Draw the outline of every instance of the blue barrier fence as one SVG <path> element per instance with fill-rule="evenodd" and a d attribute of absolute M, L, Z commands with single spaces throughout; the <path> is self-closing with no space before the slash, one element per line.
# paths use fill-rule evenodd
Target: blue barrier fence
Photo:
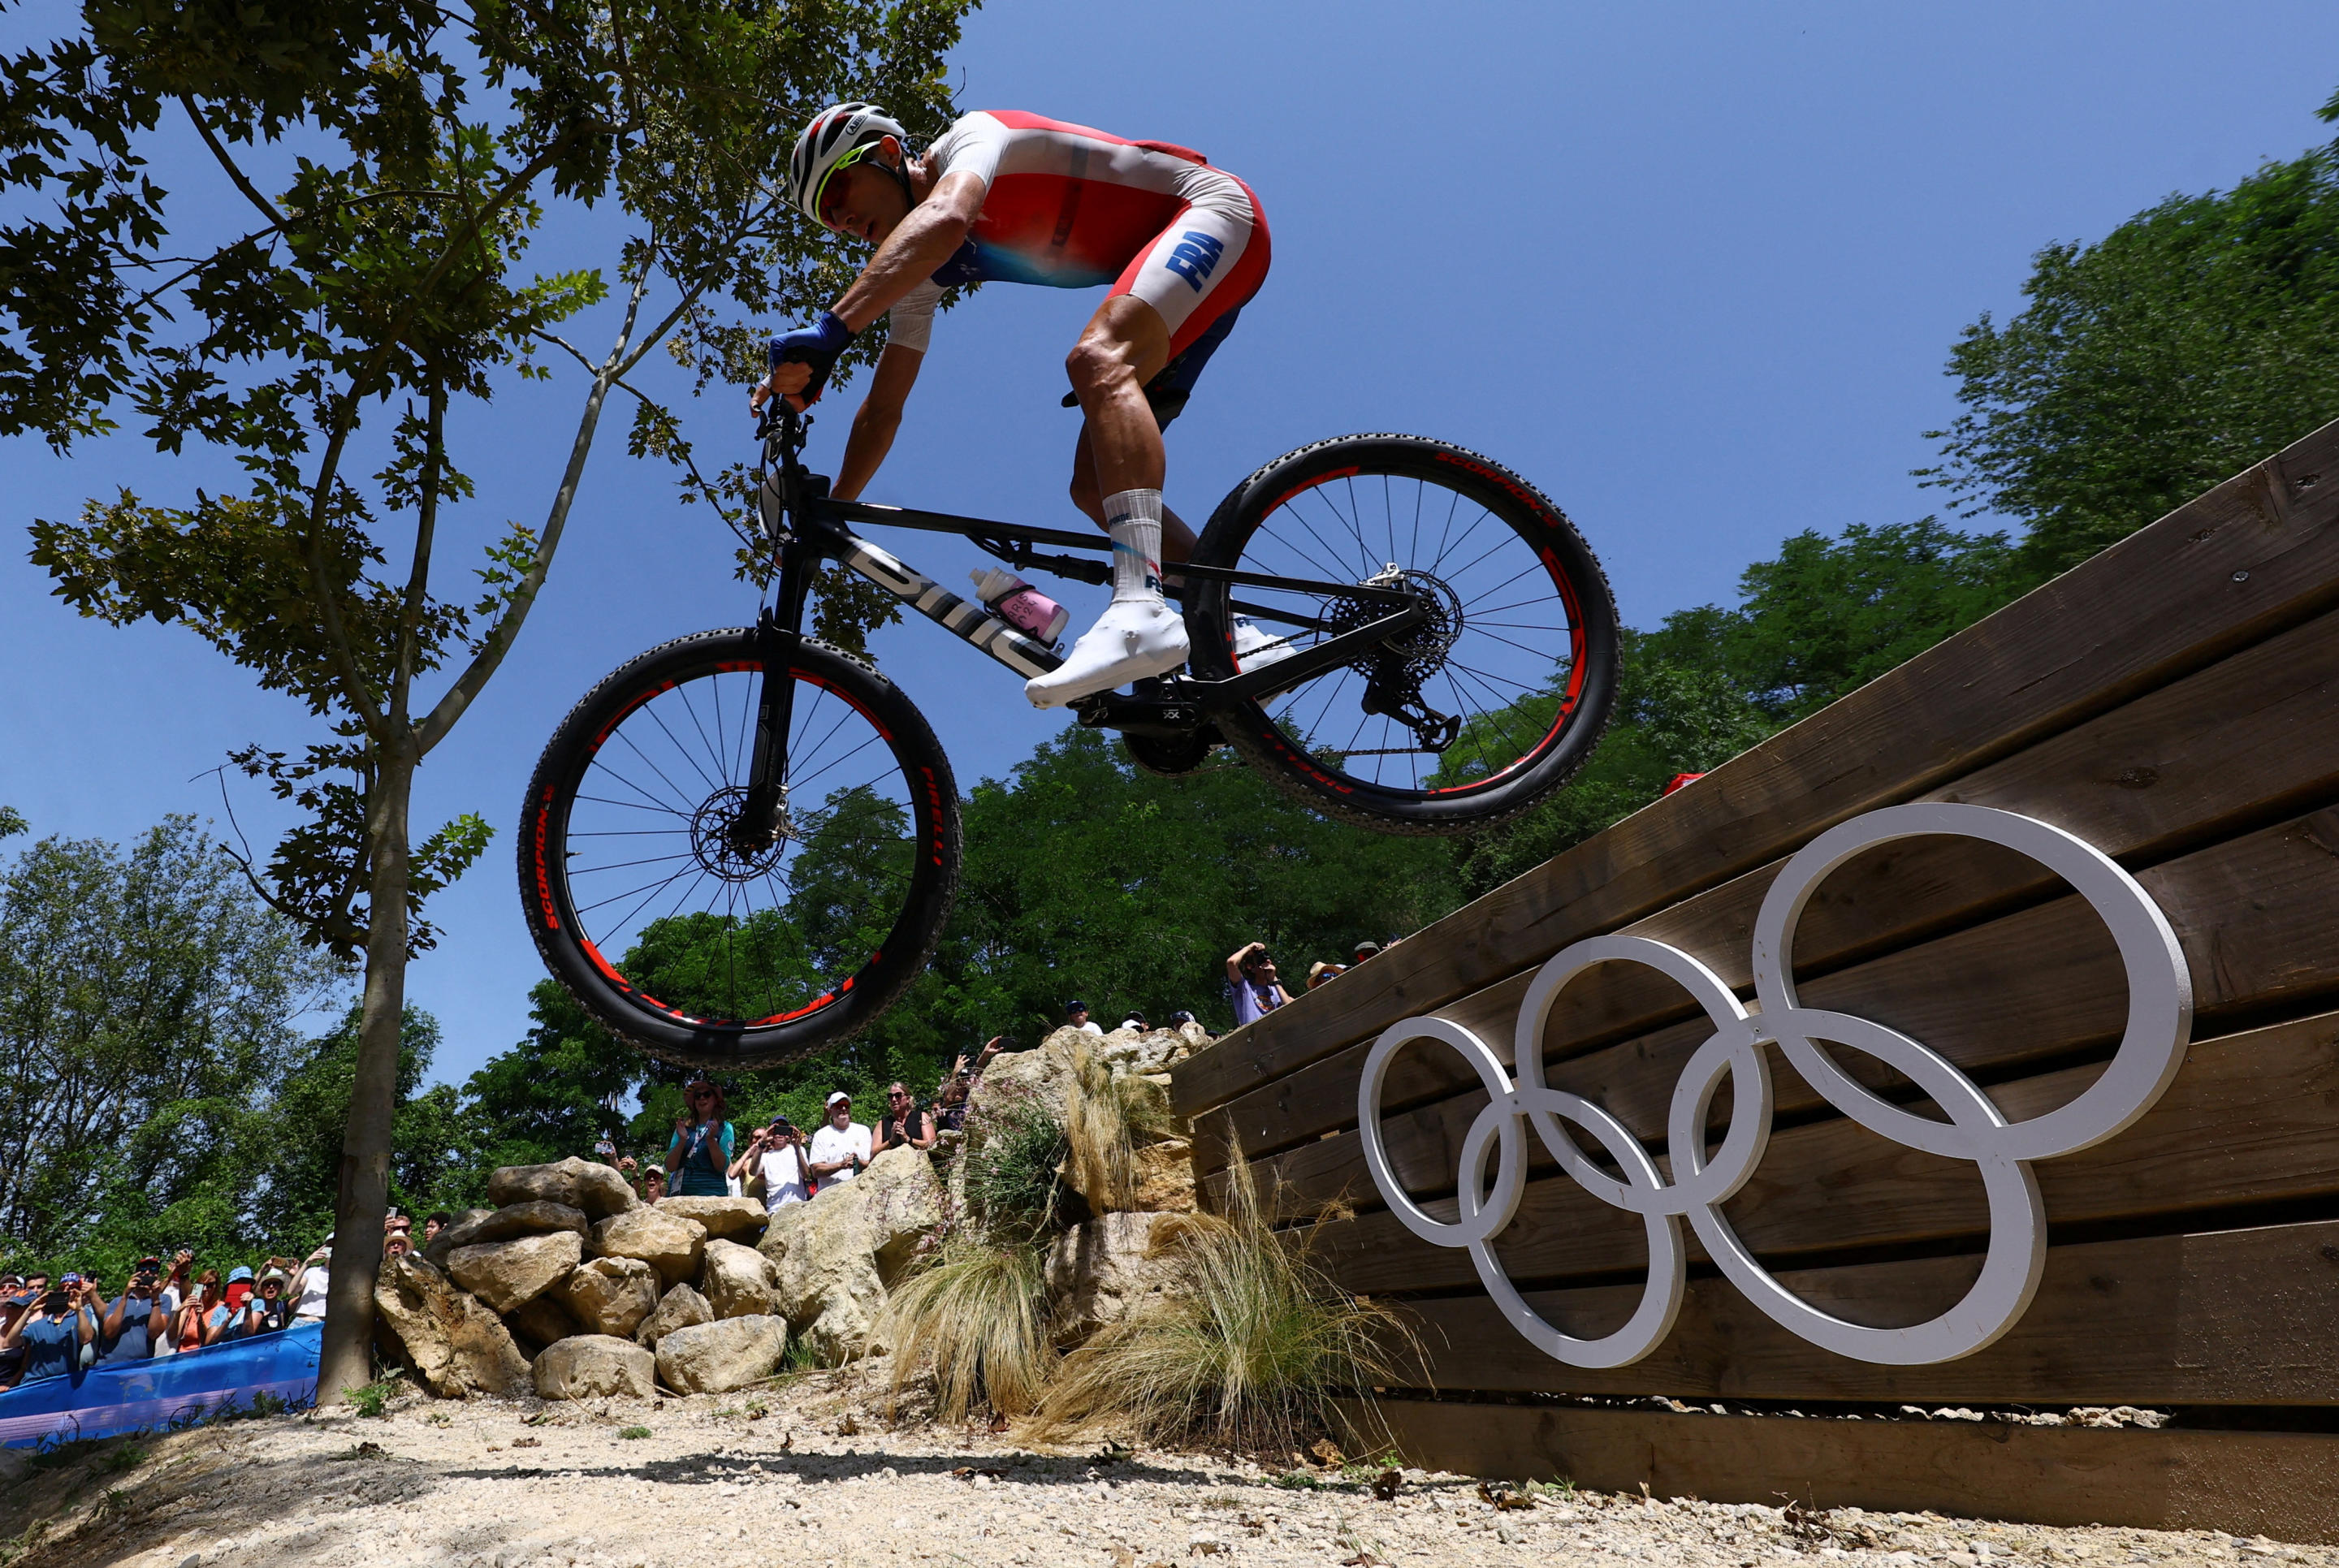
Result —
<path fill-rule="evenodd" d="M 247 1409 L 260 1394 L 299 1406 L 314 1401 L 323 1326 L 308 1322 L 279 1333 L 145 1361 L 94 1367 L 75 1375 L 44 1379 L 0 1395 L 0 1447 L 24 1447 L 102 1437 L 198 1421 L 231 1403 Z"/>

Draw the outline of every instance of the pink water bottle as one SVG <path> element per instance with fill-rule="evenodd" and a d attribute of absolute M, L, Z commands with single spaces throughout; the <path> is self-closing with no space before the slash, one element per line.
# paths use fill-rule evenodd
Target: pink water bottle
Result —
<path fill-rule="evenodd" d="M 986 606 L 1021 631 L 1043 643 L 1053 644 L 1061 636 L 1069 619 L 1069 611 L 1017 576 L 996 567 L 969 573 L 980 599 Z"/>

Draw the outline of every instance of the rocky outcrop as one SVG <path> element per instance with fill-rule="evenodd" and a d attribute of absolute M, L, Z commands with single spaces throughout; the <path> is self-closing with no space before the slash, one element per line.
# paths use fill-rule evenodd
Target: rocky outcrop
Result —
<path fill-rule="evenodd" d="M 763 1201 L 751 1198 L 676 1197 L 663 1199 L 654 1206 L 661 1212 L 699 1223 L 710 1237 L 753 1244 L 765 1230 L 767 1216 Z"/>
<path fill-rule="evenodd" d="M 565 1338 L 547 1346 L 533 1364 L 533 1376 L 537 1395 L 545 1400 L 567 1400 L 607 1396 L 649 1399 L 655 1395 L 656 1360 L 651 1352 L 626 1339 L 602 1335 L 583 1335 Z"/>
<path fill-rule="evenodd" d="M 1160 1029 L 1142 1031 L 1132 1029 L 1114 1030 L 1094 1042 L 1092 1047 L 1118 1070 L 1146 1075 L 1161 1073 L 1190 1054 L 1196 1043 L 1185 1031 L 1189 1029 L 1199 1032 L 1199 1025 L 1188 1025 L 1177 1030 Z"/>
<path fill-rule="evenodd" d="M 643 1207 L 602 1219 L 593 1227 L 591 1238 L 594 1250 L 597 1256 L 632 1257 L 650 1264 L 668 1285 L 695 1277 L 698 1274 L 707 1232 L 698 1221 L 666 1213 L 657 1208 Z"/>
<path fill-rule="evenodd" d="M 686 1284 L 674 1286 L 637 1329 L 633 1337 L 637 1344 L 653 1349 L 667 1333 L 715 1321 L 709 1302 L 697 1291 Z"/>
<path fill-rule="evenodd" d="M 596 1220 L 639 1208 L 639 1200 L 616 1168 L 571 1157 L 552 1164 L 499 1168 L 491 1174 L 488 1188 L 489 1201 L 501 1207 L 534 1200 L 548 1201 L 582 1210 L 589 1220 Z"/>
<path fill-rule="evenodd" d="M 573 1231 L 562 1230 L 502 1241 L 457 1247 L 447 1255 L 447 1272 L 459 1284 L 498 1311 L 510 1314 L 567 1277 L 583 1260 L 583 1240 Z"/>
<path fill-rule="evenodd" d="M 562 1282 L 560 1291 L 563 1304 L 590 1335 L 630 1338 L 659 1305 L 659 1275 L 648 1263 L 630 1257 L 597 1257 L 582 1264 Z"/>
<path fill-rule="evenodd" d="M 770 1314 L 774 1309 L 773 1264 L 755 1247 L 716 1238 L 706 1243 L 700 1287 L 717 1320 Z"/>
<path fill-rule="evenodd" d="M 655 1351 L 657 1374 L 667 1386 L 681 1394 L 718 1394 L 735 1390 L 770 1376 L 778 1367 L 787 1344 L 787 1324 L 775 1316 L 748 1316 L 677 1329 L 661 1337 Z"/>
<path fill-rule="evenodd" d="M 385 1262 L 376 1282 L 377 1329 L 429 1392 L 440 1397 L 467 1397 L 475 1393 L 501 1395 L 526 1390 L 531 1384 L 530 1367 L 498 1314 L 423 1257 L 411 1254 Z"/>
<path fill-rule="evenodd" d="M 1157 1251 L 1158 1228 L 1179 1218 L 1169 1214 L 1127 1212 L 1106 1215 L 1072 1228 L 1061 1237 L 1048 1256 L 1044 1275 L 1057 1343 L 1069 1346 L 1120 1319 L 1139 1307 L 1179 1289 L 1181 1276 L 1174 1258 Z"/>
<path fill-rule="evenodd" d="M 855 1180 L 825 1188 L 809 1202 L 789 1206 L 774 1215 L 759 1250 L 774 1262 L 776 1309 L 823 1365 L 836 1365 L 883 1346 L 872 1345 L 871 1331 L 892 1283 L 899 1277 L 922 1240 L 942 1224 L 943 1193 L 930 1159 L 923 1152 L 903 1148 L 882 1153 Z"/>
<path fill-rule="evenodd" d="M 1132 1159 L 1131 1208 L 1145 1212 L 1193 1212 L 1197 1209 L 1196 1183 L 1189 1139 L 1171 1139 L 1134 1150 Z"/>

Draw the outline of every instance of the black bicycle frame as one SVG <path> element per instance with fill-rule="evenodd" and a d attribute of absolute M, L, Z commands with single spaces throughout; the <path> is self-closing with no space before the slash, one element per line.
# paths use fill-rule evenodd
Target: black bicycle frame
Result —
<path fill-rule="evenodd" d="M 786 738 L 792 720 L 794 680 L 770 676 L 788 670 L 801 634 L 812 566 L 836 560 L 1026 679 L 1051 673 L 1063 662 L 1058 654 L 1012 627 L 981 604 L 949 592 L 895 556 L 850 530 L 854 522 L 962 536 L 1007 564 L 1099 585 L 1111 581 L 1110 537 L 936 512 L 831 498 L 828 478 L 806 471 L 799 459 L 810 420 L 781 403 L 780 416 L 766 442 L 767 474 L 758 492 L 757 511 L 766 540 L 775 547 L 779 567 L 775 602 L 759 615 L 756 636 L 765 670 L 747 799 L 733 832 L 747 843 L 766 843 L 784 824 Z M 1412 591 L 1377 584 L 1318 582 L 1187 562 L 1176 567 L 1185 579 L 1269 587 L 1387 604 L 1391 612 L 1256 670 L 1219 680 L 1168 677 L 1160 698 L 1125 698 L 1110 693 L 1072 705 L 1083 725 L 1158 735 L 1192 733 L 1214 712 L 1245 702 L 1262 701 L 1354 660 L 1418 623 L 1425 614 Z M 1231 611 L 1300 629 L 1328 630 L 1324 621 L 1235 599 Z M 1105 560 L 1037 552 L 1037 546 L 1102 555 Z"/>

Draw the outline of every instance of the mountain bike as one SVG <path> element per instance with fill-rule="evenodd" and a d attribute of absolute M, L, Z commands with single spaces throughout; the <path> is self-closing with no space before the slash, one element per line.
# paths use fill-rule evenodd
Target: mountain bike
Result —
<path fill-rule="evenodd" d="M 777 568 L 755 625 L 691 634 L 640 655 L 578 701 L 547 745 L 528 790 L 518 862 L 523 902 L 538 949 L 553 974 L 601 1023 L 657 1058 L 727 1070 L 776 1064 L 848 1037 L 877 1019 L 927 964 L 951 912 L 962 857 L 959 794 L 950 764 L 923 715 L 872 663 L 808 636 L 802 628 L 814 572 L 839 562 L 1025 679 L 1058 667 L 1059 653 L 852 531 L 863 524 L 959 535 L 1012 567 L 1095 585 L 1112 580 L 1107 537 L 834 498 L 801 459 L 811 421 L 776 399 L 762 427 L 762 480 L 741 531 Z M 1117 732 L 1138 766 L 1171 775 L 1199 768 L 1222 745 L 1311 811 L 1381 832 L 1440 835 L 1485 828 L 1525 813 L 1583 765 L 1610 718 L 1617 677 L 1617 619 L 1604 571 L 1565 516 L 1524 479 L 1477 454 L 1436 440 L 1385 433 L 1327 439 L 1275 459 L 1238 485 L 1213 512 L 1189 561 L 1164 564 L 1191 639 L 1184 671 L 1072 704 L 1079 725 Z"/>

